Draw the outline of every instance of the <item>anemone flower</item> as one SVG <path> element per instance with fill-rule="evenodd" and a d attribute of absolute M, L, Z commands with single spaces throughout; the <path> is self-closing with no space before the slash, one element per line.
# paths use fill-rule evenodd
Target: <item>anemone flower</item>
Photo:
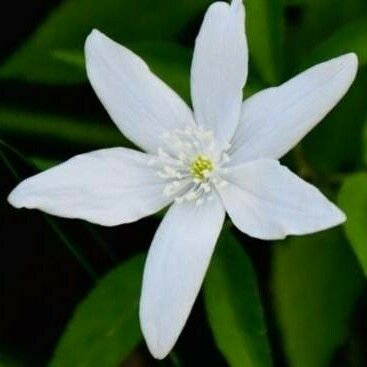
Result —
<path fill-rule="evenodd" d="M 233 0 L 231 4 L 216 2 L 209 7 L 196 41 L 191 71 L 191 92 L 193 109 L 187 106 L 180 97 L 152 73 L 144 61 L 132 52 L 95 30 L 87 38 L 85 48 L 87 73 L 94 90 L 120 131 L 143 151 L 118 147 L 81 154 L 57 166 L 23 181 L 10 193 L 9 202 L 15 207 L 36 208 L 57 216 L 82 219 L 105 226 L 114 226 L 139 220 L 170 205 L 153 239 L 145 265 L 140 305 L 141 327 L 149 349 L 155 358 L 164 358 L 172 348 L 183 328 L 199 291 L 227 212 L 234 225 L 241 231 L 253 237 L 266 240 L 281 239 L 288 235 L 308 234 L 338 225 L 345 220 L 345 215 L 316 189 L 277 161 L 301 140 L 335 105 L 345 94 L 355 77 L 358 63 L 355 54 L 347 54 L 315 66 L 277 87 L 266 89 L 242 102 L 242 90 L 247 79 L 248 53 L 244 25 L 244 8 L 241 0 Z"/>

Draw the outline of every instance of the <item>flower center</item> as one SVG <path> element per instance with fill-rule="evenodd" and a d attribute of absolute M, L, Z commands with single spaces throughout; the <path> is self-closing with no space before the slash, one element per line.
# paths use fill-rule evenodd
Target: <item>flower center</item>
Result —
<path fill-rule="evenodd" d="M 202 181 L 207 178 L 208 178 L 210 174 L 214 169 L 214 165 L 212 161 L 207 155 L 201 154 L 200 154 L 192 161 L 191 168 L 191 173 L 192 177 L 198 179 Z"/>
<path fill-rule="evenodd" d="M 172 198 L 179 203 L 186 201 L 193 201 L 196 205 L 200 205 L 206 201 L 212 199 L 215 188 L 226 184 L 226 181 L 220 175 L 226 170 L 225 165 L 229 162 L 229 157 L 226 151 L 230 148 L 229 144 L 223 151 L 219 152 L 217 150 L 213 132 L 195 125 L 191 125 L 182 130 L 177 129 L 169 133 L 165 133 L 162 137 L 163 146 L 158 149 L 157 156 L 150 161 L 148 164 L 157 168 L 157 174 L 166 181 L 163 194 Z"/>

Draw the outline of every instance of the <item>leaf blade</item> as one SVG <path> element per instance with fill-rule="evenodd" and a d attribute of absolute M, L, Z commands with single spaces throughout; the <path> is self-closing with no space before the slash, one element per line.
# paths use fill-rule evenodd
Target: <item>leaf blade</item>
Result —
<path fill-rule="evenodd" d="M 367 226 L 367 173 L 355 173 L 345 179 L 338 195 L 338 204 L 345 212 L 347 216 L 347 220 L 344 224 L 344 228 L 346 235 L 350 242 L 355 253 L 358 258 L 366 276 L 367 276 L 367 249 L 366 245 L 367 241 L 367 234 L 366 230 Z"/>
<path fill-rule="evenodd" d="M 232 367 L 267 367 L 272 365 L 270 354 L 270 348 L 267 340 L 265 323 L 255 274 L 249 259 L 234 237 L 228 233 L 223 233 L 220 239 L 206 277 L 204 289 L 205 301 L 209 322 L 218 347 Z"/>
<path fill-rule="evenodd" d="M 280 82 L 282 74 L 283 40 L 283 33 L 284 29 L 282 13 L 282 5 L 280 0 L 249 0 L 245 2 L 246 12 L 247 34 L 249 43 L 250 55 L 258 72 L 266 83 L 270 85 L 275 84 Z"/>
<path fill-rule="evenodd" d="M 60 341 L 49 367 L 80 366 L 92 367 L 97 366 L 114 367 L 131 353 L 142 339 L 139 325 L 138 312 L 138 302 L 140 293 L 141 279 L 145 256 L 138 255 L 114 269 L 98 282 L 96 286 L 77 308 L 74 315 Z"/>
<path fill-rule="evenodd" d="M 54 10 L 24 45 L 13 54 L 0 69 L 0 78 L 9 79 L 20 79 L 25 81 L 52 84 L 66 84 L 79 83 L 85 81 L 86 74 L 78 72 L 74 65 L 63 62 L 65 55 L 60 54 L 58 50 L 70 50 L 83 53 L 84 41 L 93 28 L 97 28 L 118 42 L 127 45 L 144 39 L 173 41 L 177 40 L 185 28 L 202 13 L 211 1 L 207 0 L 178 0 L 174 2 L 165 0 L 157 0 L 154 4 L 149 0 L 140 0 L 139 2 L 106 0 L 67 0 Z M 78 59 L 66 57 L 69 61 L 78 63 Z"/>
<path fill-rule="evenodd" d="M 367 18 L 352 22 L 351 22 L 338 29 L 318 46 L 311 54 L 309 58 L 309 64 L 325 61 L 326 60 L 350 52 L 355 52 L 358 56 L 360 66 L 363 66 L 367 64 L 367 45 L 366 41 L 367 37 Z"/>
<path fill-rule="evenodd" d="M 49 115 L 26 111 L 10 109 L 2 107 L 0 110 L 0 131 L 3 136 L 28 137 L 37 137 L 41 142 L 41 139 L 47 142 L 52 141 L 62 142 L 67 144 L 72 143 L 90 147 L 94 149 L 103 147 L 120 146 L 132 147 L 133 145 L 114 127 L 112 123 L 108 126 L 94 122 L 79 120 L 56 115 Z"/>
<path fill-rule="evenodd" d="M 322 367 L 328 365 L 336 348 L 345 340 L 348 334 L 348 324 L 355 302 L 361 291 L 364 283 L 362 274 L 357 262 L 344 239 L 340 230 L 333 230 L 310 236 L 289 238 L 286 243 L 275 247 L 274 252 L 272 272 L 272 286 L 277 320 L 282 333 L 287 358 L 290 365 L 296 367 Z"/>

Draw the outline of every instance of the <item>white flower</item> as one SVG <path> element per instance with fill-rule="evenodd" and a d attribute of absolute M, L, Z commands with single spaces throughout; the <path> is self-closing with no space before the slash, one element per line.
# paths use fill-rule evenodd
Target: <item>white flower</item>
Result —
<path fill-rule="evenodd" d="M 87 38 L 85 49 L 88 76 L 93 87 L 111 117 L 123 134 L 146 153 L 123 148 L 111 148 L 80 155 L 20 183 L 9 196 L 9 202 L 16 207 L 37 208 L 51 214 L 69 218 L 79 218 L 102 225 L 111 226 L 132 222 L 158 211 L 172 203 L 155 235 L 146 261 L 140 306 L 141 327 L 151 353 L 158 358 L 164 358 L 175 343 L 187 319 L 200 288 L 227 212 L 236 227 L 251 236 L 262 239 L 281 239 L 288 235 L 307 234 L 341 224 L 345 219 L 344 214 L 317 190 L 281 165 L 277 160 L 293 147 L 331 110 L 347 91 L 356 75 L 358 58 L 353 54 L 348 54 L 318 65 L 302 73 L 279 87 L 267 89 L 242 102 L 242 92 L 247 76 L 248 53 L 244 29 L 244 9 L 241 0 L 233 0 L 231 6 L 224 2 L 215 2 L 208 10 L 196 42 L 191 73 L 191 91 L 194 112 L 168 87 L 154 75 L 139 57 L 95 30 Z"/>

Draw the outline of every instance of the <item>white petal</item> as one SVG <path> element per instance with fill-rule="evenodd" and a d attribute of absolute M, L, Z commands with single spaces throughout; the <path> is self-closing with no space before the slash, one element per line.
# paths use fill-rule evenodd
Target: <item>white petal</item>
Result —
<path fill-rule="evenodd" d="M 236 163 L 262 158 L 279 159 L 293 147 L 319 122 L 323 119 L 326 115 L 339 101 L 347 91 L 356 76 L 358 61 L 355 54 L 348 54 L 315 66 L 278 87 L 266 89 L 245 101 L 242 107 L 240 123 L 234 137 L 233 146 L 235 152 L 231 160 Z"/>
<path fill-rule="evenodd" d="M 173 91 L 151 72 L 145 62 L 129 50 L 113 41 L 95 29 L 87 38 L 85 46 L 86 66 L 89 79 L 96 93 L 113 120 L 124 135 L 147 152 L 156 153 L 161 142 L 161 136 L 167 131 L 171 131 L 177 128 L 181 129 L 193 123 L 192 112 L 177 94 Z"/>
<path fill-rule="evenodd" d="M 242 89 L 245 84 L 247 76 L 248 53 L 244 25 L 244 8 L 241 0 L 233 0 L 231 6 L 224 2 L 216 2 L 209 7 L 196 42 L 191 72 L 191 91 L 196 120 L 200 125 L 213 130 L 219 144 L 227 144 L 232 137 L 238 123 L 242 99 Z"/>
<path fill-rule="evenodd" d="M 144 274 L 142 292 L 140 303 L 140 318 L 142 330 L 149 348 L 153 356 L 160 359 L 164 358 L 173 347 L 186 322 L 199 291 L 224 220 L 225 214 L 223 206 L 220 200 L 217 196 L 215 199 L 197 206 L 191 202 L 177 203 L 173 204 L 167 213 L 156 233 L 147 257 Z"/>
<path fill-rule="evenodd" d="M 316 188 L 301 179 L 275 160 L 264 159 L 229 168 L 228 174 L 228 184 L 218 188 L 226 209 L 235 226 L 251 236 L 261 239 L 281 239 L 288 235 L 298 235 L 312 233 L 338 225 L 345 221 L 345 215 Z"/>
<path fill-rule="evenodd" d="M 135 221 L 160 210 L 170 202 L 163 194 L 164 182 L 157 174 L 156 169 L 149 166 L 148 163 L 152 156 L 132 150 L 121 148 L 111 148 L 76 156 L 62 164 L 27 179 L 20 183 L 11 193 L 8 199 L 11 204 L 18 208 L 24 207 L 31 209 L 36 208 L 53 215 L 69 218 L 80 218 L 90 222 L 107 226 L 112 226 Z"/>

